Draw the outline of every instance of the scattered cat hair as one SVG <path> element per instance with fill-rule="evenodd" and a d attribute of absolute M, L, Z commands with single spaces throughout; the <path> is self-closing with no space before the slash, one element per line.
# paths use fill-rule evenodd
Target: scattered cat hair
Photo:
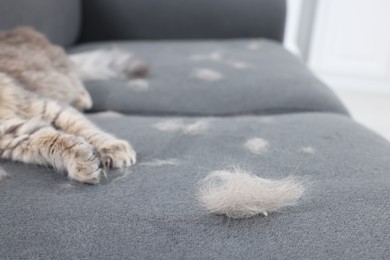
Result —
<path fill-rule="evenodd" d="M 251 43 L 250 43 L 245 47 L 249 50 L 255 51 L 260 49 L 261 47 L 261 43 L 257 42 L 253 42 Z"/>
<path fill-rule="evenodd" d="M 223 77 L 221 73 L 217 71 L 205 68 L 198 68 L 193 71 L 191 75 L 196 78 L 208 81 L 217 81 L 222 79 Z"/>
<path fill-rule="evenodd" d="M 128 177 L 128 176 L 133 172 L 128 170 L 126 171 L 122 171 L 120 175 L 116 176 L 112 181 L 112 183 L 119 182 Z"/>
<path fill-rule="evenodd" d="M 264 153 L 269 147 L 269 143 L 267 140 L 260 138 L 251 138 L 244 143 L 244 146 L 251 152 L 258 155 Z"/>
<path fill-rule="evenodd" d="M 296 204 L 297 200 L 304 194 L 304 187 L 302 183 L 293 177 L 289 177 L 279 180 L 263 179 L 250 172 L 239 169 L 228 171 L 227 170 L 213 171 L 200 182 L 198 197 L 200 203 L 210 214 L 225 215 L 231 218 L 246 218 L 261 214 L 267 216 L 268 213 L 277 211 L 286 206 L 290 206 Z"/>
<path fill-rule="evenodd" d="M 64 190 L 66 190 L 74 188 L 75 186 L 70 183 L 63 183 L 58 185 L 59 189 Z"/>
<path fill-rule="evenodd" d="M 240 70 L 249 68 L 251 66 L 247 63 L 238 61 L 230 60 L 225 63 L 233 67 L 234 68 L 238 69 Z"/>
<path fill-rule="evenodd" d="M 153 127 L 161 131 L 168 132 L 176 132 L 182 130 L 185 126 L 185 124 L 180 120 L 165 120 L 167 121 L 160 122 L 153 125 Z"/>
<path fill-rule="evenodd" d="M 101 49 L 68 55 L 71 61 L 72 61 L 80 78 L 85 81 L 92 80 L 102 80 L 119 79 L 124 80 L 136 77 L 142 77 L 147 75 L 149 70 L 147 64 L 127 51 L 115 47 L 111 47 L 113 48 Z"/>
<path fill-rule="evenodd" d="M 1 181 L 7 177 L 8 176 L 5 170 L 1 167 L 0 168 L 0 181 Z"/>
<path fill-rule="evenodd" d="M 183 133 L 187 135 L 196 135 L 200 134 L 205 131 L 208 127 L 208 122 L 204 120 L 200 120 L 190 124 L 186 125 L 183 129 Z"/>
<path fill-rule="evenodd" d="M 84 183 L 97 184 L 107 168 L 123 168 L 133 165 L 136 160 L 136 154 L 129 143 L 103 131 L 84 116 L 79 110 L 89 109 L 92 105 L 92 99 L 75 71 L 74 66 L 62 48 L 53 44 L 42 34 L 29 27 L 22 27 L 7 31 L 0 32 L 0 158 L 27 163 L 50 166 L 59 171 L 66 171 L 69 178 Z M 116 54 L 116 58 L 121 59 L 120 55 Z"/>
<path fill-rule="evenodd" d="M 229 59 L 225 59 L 225 57 L 219 51 L 215 51 L 207 54 L 194 54 L 190 56 L 190 59 L 194 61 L 209 61 L 220 62 L 227 65 L 239 70 L 246 69 L 252 66 L 247 63 L 243 62 Z M 207 69 L 199 69 L 194 71 L 193 76 L 203 79 L 208 80 L 219 80 L 223 76 L 218 72 Z"/>
<path fill-rule="evenodd" d="M 190 59 L 196 61 L 218 61 L 222 60 L 223 56 L 222 55 L 219 51 L 215 51 L 208 54 L 195 54 L 190 56 Z"/>
<path fill-rule="evenodd" d="M 153 125 L 155 128 L 161 131 L 168 132 L 179 132 L 179 131 L 186 135 L 196 135 L 200 134 L 205 131 L 208 127 L 208 122 L 205 120 L 199 120 L 193 123 L 189 124 L 185 124 L 183 121 L 179 120 L 165 120 L 167 121 L 160 122 Z"/>
<path fill-rule="evenodd" d="M 163 159 L 165 160 L 159 159 L 155 159 L 149 162 L 143 162 L 139 163 L 140 165 L 153 166 L 151 167 L 168 166 L 174 166 L 179 164 L 178 160 L 176 159 Z"/>
<path fill-rule="evenodd" d="M 127 83 L 130 89 L 135 90 L 133 91 L 140 92 L 147 91 L 149 89 L 149 85 L 150 85 L 148 81 L 144 79 L 130 79 Z"/>
<path fill-rule="evenodd" d="M 305 146 L 307 147 L 303 147 L 299 150 L 303 153 L 310 154 L 315 154 L 315 152 L 316 152 L 314 148 L 310 146 Z"/>

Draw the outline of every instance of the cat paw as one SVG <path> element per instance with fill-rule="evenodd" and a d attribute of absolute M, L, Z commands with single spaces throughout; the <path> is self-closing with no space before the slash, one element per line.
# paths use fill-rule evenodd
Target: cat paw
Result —
<path fill-rule="evenodd" d="M 130 145 L 129 143 L 123 140 L 115 139 L 108 140 L 98 147 L 98 149 L 102 163 L 105 168 L 122 168 L 130 166 L 136 164 L 136 153 Z"/>
<path fill-rule="evenodd" d="M 86 144 L 81 144 L 74 147 L 73 159 L 69 160 L 71 161 L 68 167 L 68 174 L 69 178 L 73 179 L 80 182 L 90 184 L 98 184 L 103 173 L 103 169 L 101 167 L 101 161 L 97 152 L 95 148 L 89 144 L 85 143 Z"/>

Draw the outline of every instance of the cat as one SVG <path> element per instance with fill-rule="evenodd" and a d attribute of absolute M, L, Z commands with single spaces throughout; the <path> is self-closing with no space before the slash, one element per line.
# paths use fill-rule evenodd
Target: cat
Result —
<path fill-rule="evenodd" d="M 101 130 L 86 118 L 80 111 L 92 108 L 92 98 L 84 86 L 78 73 L 79 69 L 69 58 L 62 48 L 53 44 L 42 34 L 32 28 L 26 27 L 21 27 L 8 31 L 0 32 L 0 154 L 1 158 L 27 163 L 51 166 L 60 171 L 66 171 L 69 178 L 83 183 L 98 184 L 106 168 L 123 168 L 135 164 L 137 155 L 129 143 Z M 147 67 L 142 62 L 125 70 L 122 63 L 121 73 L 142 76 L 147 75 Z"/>

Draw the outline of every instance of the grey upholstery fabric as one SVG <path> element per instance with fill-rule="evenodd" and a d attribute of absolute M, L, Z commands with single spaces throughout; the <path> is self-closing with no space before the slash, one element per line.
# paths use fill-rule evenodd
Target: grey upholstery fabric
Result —
<path fill-rule="evenodd" d="M 283 37 L 286 7 L 285 0 L 204 0 L 190 1 L 176 0 L 162 1 L 158 0 L 140 1 L 114 0 L 83 0 L 83 26 L 82 41 L 93 41 L 129 39 L 187 39 L 259 37 L 263 37 L 281 41 Z"/>
<path fill-rule="evenodd" d="M 130 114 L 152 114 L 169 115 L 173 114 L 194 115 L 217 115 L 282 113 L 314 111 L 323 111 L 347 114 L 346 110 L 334 94 L 316 78 L 311 73 L 297 58 L 285 50 L 277 43 L 267 40 L 222 40 L 220 41 L 158 41 L 114 42 L 89 44 L 78 46 L 70 51 L 78 52 L 113 46 L 126 49 L 149 61 L 151 69 L 151 74 L 148 80 L 149 88 L 145 91 L 140 91 L 131 87 L 125 81 L 94 81 L 86 84 L 94 100 L 93 111 L 114 110 Z M 204 80 L 194 77 L 193 72 L 199 69 L 207 69 L 221 73 L 222 79 L 215 81 Z M 201 56 L 213 54 L 220 53 L 222 57 L 218 60 L 195 60 Z M 237 62 L 248 66 L 240 69 L 233 66 Z"/>
<path fill-rule="evenodd" d="M 114 110 L 125 113 L 103 112 L 89 115 L 100 127 L 131 142 L 138 154 L 138 163 L 131 168 L 120 171 L 111 171 L 101 185 L 92 186 L 76 183 L 48 168 L 2 160 L 1 165 L 8 175 L 0 181 L 0 259 L 314 259 L 386 259 L 390 254 L 390 143 L 349 119 L 347 111 L 334 94 L 308 71 L 304 65 L 274 42 L 266 40 L 209 41 L 109 42 L 83 45 L 73 48 L 71 52 L 85 51 L 115 44 L 127 49 L 150 61 L 152 71 L 147 87 L 139 88 L 122 81 L 97 81 L 86 84 L 95 102 L 93 111 Z M 166 1 L 84 0 L 84 41 L 115 39 L 166 39 L 260 37 L 282 40 L 285 0 L 264 0 Z M 266 178 L 282 178 L 289 175 L 300 176 L 308 180 L 308 193 L 297 205 L 269 215 L 237 220 L 206 214 L 195 200 L 197 182 L 211 171 L 227 169 L 237 165 Z M 46 33 L 52 41 L 67 46 L 75 42 L 79 24 L 79 2 L 75 0 L 0 0 L 0 29 L 8 29 L 17 25 L 29 24 Z M 165 132 L 158 129 L 154 124 L 174 119 L 187 123 L 202 122 L 207 126 L 199 134 L 189 135 L 181 131 Z M 255 136 L 269 141 L 269 149 L 261 155 L 252 154 L 242 144 Z M 213 81 L 203 80 L 193 75 L 198 68 L 220 73 L 221 79 Z M 168 160 L 166 165 L 157 160 Z M 182 115 L 173 118 L 166 115 Z"/>
<path fill-rule="evenodd" d="M 74 43 L 79 33 L 80 21 L 80 8 L 81 4 L 79 0 L 0 0 L 0 30 L 8 30 L 18 26 L 28 25 L 33 27 L 45 34 L 52 42 L 64 46 L 68 46 Z"/>
<path fill-rule="evenodd" d="M 385 259 L 389 257 L 390 239 L 390 144 L 380 137 L 343 116 L 323 113 L 313 113 L 259 117 L 207 118 L 209 128 L 202 134 L 190 136 L 179 133 L 168 133 L 157 130 L 152 125 L 168 118 L 130 116 L 123 116 L 106 112 L 90 116 L 101 127 L 131 141 L 138 153 L 138 164 L 125 171 L 129 175 L 118 179 L 119 172 L 109 172 L 109 180 L 97 187 L 68 182 L 65 177 L 47 168 L 1 161 L 9 176 L 0 182 L 0 259 L 82 259 L 335 259 Z M 310 181 L 308 194 L 297 205 L 265 217 L 259 216 L 242 220 L 230 220 L 220 216 L 211 216 L 203 212 L 195 200 L 196 183 L 213 170 L 224 169 L 233 164 L 252 170 L 263 177 L 280 178 L 290 175 L 302 176 Z M 260 137 L 270 141 L 269 151 L 261 155 L 254 155 L 244 149 L 243 143 L 251 137 Z M 177 159 L 178 165 L 153 166 L 149 163 L 156 159 Z M 300 148 L 311 145 L 315 151 L 314 155 L 303 153 Z M 184 118 L 184 122 L 194 122 L 199 118 Z"/>

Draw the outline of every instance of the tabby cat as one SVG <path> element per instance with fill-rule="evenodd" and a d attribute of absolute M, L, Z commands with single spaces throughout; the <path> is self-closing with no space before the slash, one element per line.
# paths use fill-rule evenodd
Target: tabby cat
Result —
<path fill-rule="evenodd" d="M 121 168 L 133 165 L 136 161 L 136 154 L 129 143 L 101 130 L 87 119 L 79 110 L 91 108 L 92 100 L 77 74 L 77 70 L 67 56 L 62 48 L 54 45 L 47 40 L 45 36 L 31 28 L 21 27 L 10 31 L 0 32 L 0 152 L 1 158 L 41 165 L 49 165 L 58 170 L 63 170 L 67 172 L 69 178 L 80 182 L 94 184 L 98 183 L 105 168 Z M 134 74 L 143 74 L 138 71 L 133 69 Z"/>

